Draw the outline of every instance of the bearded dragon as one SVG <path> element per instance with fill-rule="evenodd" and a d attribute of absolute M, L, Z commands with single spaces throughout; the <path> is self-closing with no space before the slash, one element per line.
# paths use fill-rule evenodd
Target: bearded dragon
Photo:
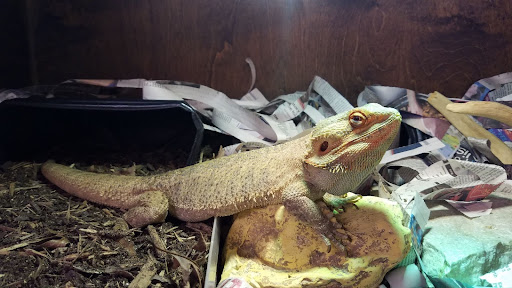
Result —
<path fill-rule="evenodd" d="M 402 118 L 397 110 L 383 107 L 377 104 L 369 104 L 322 120 L 306 136 L 278 145 L 219 158 L 154 176 L 138 176 L 108 175 L 81 171 L 49 161 L 42 165 L 42 174 L 50 181 L 70 194 L 92 202 L 128 210 L 122 217 L 132 226 L 139 227 L 165 220 L 168 212 L 175 217 L 184 221 L 201 221 L 216 216 L 228 216 L 247 209 L 282 203 L 287 210 L 316 229 L 328 244 L 330 239 L 339 247 L 343 247 L 335 237 L 332 225 L 314 202 L 321 199 L 332 202 L 332 197 L 323 197 L 330 194 L 343 195 L 355 188 L 368 176 L 379 162 L 395 137 Z"/>

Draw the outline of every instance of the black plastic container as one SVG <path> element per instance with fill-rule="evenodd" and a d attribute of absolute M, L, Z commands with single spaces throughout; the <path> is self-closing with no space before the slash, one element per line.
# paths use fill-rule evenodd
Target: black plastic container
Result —
<path fill-rule="evenodd" d="M 0 104 L 0 163 L 7 161 L 31 161 L 42 162 L 48 159 L 80 161 L 89 161 L 93 159 L 101 161 L 110 161 L 114 158 L 126 157 L 132 161 L 142 162 L 149 155 L 177 155 L 186 160 L 177 167 L 194 164 L 197 160 L 203 135 L 203 126 L 199 117 L 192 108 L 183 102 L 177 101 L 125 100 L 95 100 L 45 99 L 38 97 L 9 100 Z"/>

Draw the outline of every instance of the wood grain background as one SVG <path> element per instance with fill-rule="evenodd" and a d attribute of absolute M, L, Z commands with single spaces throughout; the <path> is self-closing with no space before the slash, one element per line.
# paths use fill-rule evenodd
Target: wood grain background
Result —
<path fill-rule="evenodd" d="M 351 0 L 160 0 L 140 1 L 134 0 L 76 1 L 26 0 L 26 30 L 31 56 L 29 79 L 31 83 L 55 83 L 71 78 L 136 78 L 181 80 L 203 84 L 224 92 L 232 98 L 239 98 L 248 91 L 250 83 L 250 70 L 244 59 L 249 56 L 256 65 L 257 77 L 256 86 L 270 99 L 282 94 L 306 89 L 315 74 L 321 76 L 354 103 L 359 92 L 368 84 L 378 84 L 410 88 L 422 92 L 439 91 L 450 97 L 460 97 L 473 82 L 479 79 L 512 70 L 512 28 L 512 2 L 508 0 L 484 1 L 469 0 L 437 1 Z"/>
<path fill-rule="evenodd" d="M 28 38 L 26 26 L 25 11 L 25 7 L 23 1 L 5 0 L 0 0 L 0 90 L 3 88 L 16 88 L 26 86 L 31 84 L 30 77 L 30 66 Z"/>

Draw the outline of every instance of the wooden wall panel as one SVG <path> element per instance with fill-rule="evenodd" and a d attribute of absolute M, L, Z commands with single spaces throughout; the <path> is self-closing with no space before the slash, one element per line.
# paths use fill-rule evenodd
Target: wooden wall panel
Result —
<path fill-rule="evenodd" d="M 29 85 L 31 83 L 30 72 L 30 57 L 28 39 L 26 31 L 26 20 L 24 16 L 25 6 L 22 1 L 14 0 L 1 0 L 0 3 L 0 89 L 5 88 L 15 88 Z"/>
<path fill-rule="evenodd" d="M 256 86 L 269 98 L 299 90 L 305 90 L 314 75 L 319 75 L 327 80 L 339 91 L 353 102 L 366 84 L 380 84 L 404 87 L 426 92 L 437 90 L 453 97 L 460 97 L 473 81 L 511 70 L 512 34 L 512 9 L 510 0 L 478 1 L 456 0 L 452 1 L 382 0 L 286 0 L 160 0 L 140 1 L 134 0 L 76 1 L 26 0 L 34 23 L 29 32 L 33 37 L 35 56 L 35 69 L 39 83 L 54 83 L 70 78 L 135 78 L 183 80 L 203 84 L 224 92 L 235 99 L 247 92 L 250 84 L 250 72 L 244 58 L 250 57 L 256 65 L 257 75 Z"/>

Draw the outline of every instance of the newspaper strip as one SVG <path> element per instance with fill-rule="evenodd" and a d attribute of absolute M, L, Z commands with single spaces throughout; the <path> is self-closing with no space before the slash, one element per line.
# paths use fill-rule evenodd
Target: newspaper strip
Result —
<path fill-rule="evenodd" d="M 277 108 L 272 114 L 272 117 L 279 121 L 287 121 L 292 119 L 296 117 L 303 112 L 305 108 L 305 104 L 303 102 L 301 98 L 304 94 L 304 92 L 296 92 L 296 93 L 285 95 L 280 96 L 275 99 L 278 100 L 271 103 L 275 103 L 281 100 L 285 100 Z"/>
<path fill-rule="evenodd" d="M 308 90 L 312 90 L 316 91 L 320 95 L 321 95 L 330 106 L 337 114 L 342 113 L 353 108 L 353 106 L 326 81 L 318 76 L 315 76 L 313 82 Z"/>
<path fill-rule="evenodd" d="M 492 154 L 489 147 L 480 145 L 479 149 L 475 149 L 471 142 L 454 127 L 435 109 L 427 102 L 428 95 L 405 89 L 393 87 L 379 86 L 367 86 L 364 91 L 359 94 L 358 101 L 359 106 L 371 102 L 375 102 L 401 110 L 403 120 L 401 121 L 405 124 L 405 131 L 409 134 L 411 139 L 420 136 L 417 142 L 425 139 L 413 129 L 416 129 L 430 136 L 439 138 L 446 146 L 432 151 L 431 154 L 440 159 L 457 159 L 475 162 L 491 162 L 497 164 L 502 164 L 493 157 L 488 157 Z M 476 121 L 503 141 L 512 142 L 512 129 L 506 125 L 495 120 L 481 117 L 475 117 Z M 500 91 L 495 95 L 504 95 L 512 92 L 512 85 L 504 86 L 499 86 L 512 78 L 512 73 L 495 76 L 498 78 L 489 78 L 482 80 L 484 84 L 476 83 L 474 87 L 483 87 L 487 93 L 490 91 Z M 469 89 L 466 95 L 480 95 L 483 90 Z M 454 102 L 463 102 L 474 99 L 468 96 L 467 99 L 449 98 Z M 506 105 L 509 102 L 500 102 Z M 482 97 L 489 101 L 489 98 Z M 512 101 L 510 105 L 512 108 Z"/>
<path fill-rule="evenodd" d="M 232 99 L 234 102 L 244 108 L 253 110 L 257 110 L 262 108 L 269 104 L 269 102 L 260 91 L 257 88 L 252 90 L 243 96 L 240 100 L 236 99 Z"/>
<path fill-rule="evenodd" d="M 485 202 L 485 200 L 478 202 L 455 201 L 451 200 L 446 200 L 446 202 L 459 211 L 468 217 L 471 218 L 488 215 L 491 213 L 492 207 L 492 202 Z"/>
<path fill-rule="evenodd" d="M 240 99 L 231 99 L 224 94 L 211 88 L 202 85 L 180 81 L 133 79 L 122 80 L 102 79 L 74 79 L 63 82 L 69 84 L 77 83 L 107 87 L 138 88 L 142 89 L 143 99 L 154 100 L 170 100 L 185 101 L 201 114 L 210 120 L 215 127 L 207 124 L 203 125 L 205 129 L 229 134 L 244 142 L 251 142 L 263 145 L 271 145 L 285 141 L 306 130 L 325 118 L 352 108 L 349 102 L 322 78 L 316 76 L 311 83 L 307 92 L 299 92 L 280 96 L 270 102 L 264 97 L 258 89 L 253 89 Z M 248 61 L 254 81 L 255 74 L 249 58 Z M 228 153 L 236 149 L 227 149 Z"/>
<path fill-rule="evenodd" d="M 253 90 L 256 80 L 256 70 L 255 65 L 252 60 L 251 58 L 247 57 L 245 60 L 245 61 L 248 65 L 250 69 L 251 73 L 251 84 L 248 93 Z"/>
<path fill-rule="evenodd" d="M 424 200 L 446 200 L 472 202 L 482 200 L 490 194 L 494 192 L 499 192 L 512 193 L 512 186 L 505 182 L 506 178 L 505 170 L 501 167 L 496 165 L 470 162 L 450 159 L 438 162 L 419 172 L 417 176 L 412 180 L 397 188 L 392 192 L 392 196 L 400 203 L 409 215 L 412 209 L 411 204 L 417 192 Z"/>
<path fill-rule="evenodd" d="M 488 97 L 490 101 L 505 101 L 509 98 L 506 97 L 511 97 L 512 95 L 512 83 L 509 82 L 497 87 L 493 90 L 488 93 Z"/>
<path fill-rule="evenodd" d="M 257 133 L 253 133 L 242 124 L 241 122 L 227 114 L 215 109 L 212 116 L 212 123 L 219 129 L 223 131 L 244 142 L 255 142 L 266 143 Z"/>
<path fill-rule="evenodd" d="M 512 108 L 512 72 L 509 72 L 479 80 L 469 87 L 463 98 L 464 100 L 481 101 L 495 101 L 508 106 Z M 512 127 L 509 126 L 496 120 L 478 116 L 474 117 L 481 125 L 505 143 L 512 142 Z M 489 155 L 490 151 L 490 148 L 480 145 L 478 150 L 483 154 Z"/>
<path fill-rule="evenodd" d="M 496 99 L 496 101 L 505 102 L 511 102 L 512 100 L 512 94 L 510 94 L 508 95 L 498 99 Z"/>
<path fill-rule="evenodd" d="M 227 278 L 221 281 L 217 286 L 217 288 L 246 288 L 259 287 L 259 283 L 251 283 L 254 285 L 249 284 L 245 279 L 237 277 L 233 278 Z"/>
<path fill-rule="evenodd" d="M 307 92 L 298 92 L 278 97 L 271 102 L 266 99 L 258 89 L 252 89 L 239 100 L 231 99 L 224 94 L 206 86 L 187 82 L 164 80 L 127 79 L 123 80 L 107 79 L 71 79 L 54 86 L 45 86 L 45 88 L 28 90 L 8 90 L 0 92 L 0 101 L 12 99 L 29 97 L 33 91 L 47 97 L 52 96 L 55 90 L 87 93 L 83 84 L 99 87 L 120 88 L 137 88 L 142 89 L 143 99 L 154 100 L 166 100 L 185 101 L 199 113 L 210 120 L 215 127 L 205 123 L 204 128 L 210 130 L 229 134 L 244 142 L 257 142 L 261 144 L 271 145 L 286 141 L 305 130 L 310 128 L 323 119 L 353 108 L 348 101 L 323 79 L 316 76 L 311 83 Z M 247 58 L 252 74 L 252 80 L 255 80 L 254 64 Z"/>
<path fill-rule="evenodd" d="M 495 100 L 492 100 L 490 95 L 488 95 L 490 91 L 500 88 L 501 86 L 512 82 L 512 72 L 508 72 L 502 74 L 479 80 L 470 86 L 462 98 L 462 99 L 466 100 L 479 101 L 495 101 L 496 97 L 492 96 Z M 508 89 L 506 88 L 501 91 L 496 92 L 498 97 L 503 94 L 506 94 Z"/>
<path fill-rule="evenodd" d="M 144 85 L 143 94 L 143 99 L 162 100 L 175 100 L 176 96 L 182 99 L 190 100 L 195 100 L 206 104 L 222 112 L 220 115 L 224 114 L 242 123 L 250 129 L 257 132 L 271 141 L 277 141 L 277 134 L 272 130 L 270 126 L 263 122 L 256 113 L 241 107 L 235 103 L 223 93 L 202 85 L 172 81 L 146 81 Z M 238 123 L 234 123 L 231 125 L 237 127 Z"/>
<path fill-rule="evenodd" d="M 510 72 L 479 80 L 472 85 L 471 85 L 462 99 L 477 101 L 495 101 L 508 106 L 512 108 L 512 72 Z M 504 142 L 512 142 L 512 127 L 498 121 L 484 117 L 476 116 L 475 119 L 485 128 Z M 483 148 L 488 152 L 490 152 L 488 148 L 481 146 Z M 486 153 L 484 150 L 482 153 Z"/>
<path fill-rule="evenodd" d="M 417 253 L 421 256 L 422 250 L 422 245 L 421 245 L 425 229 L 430 216 L 430 211 L 424 201 L 419 194 L 416 194 L 414 204 L 411 213 L 409 224 L 409 228 L 411 229 L 413 236 L 412 238 L 413 242 L 413 246 Z"/>
<path fill-rule="evenodd" d="M 328 116 L 315 107 L 321 108 L 327 105 L 315 103 L 315 99 L 310 99 L 305 96 L 305 92 L 300 92 L 279 96 L 271 102 L 267 101 L 260 91 L 255 89 L 238 100 L 232 100 L 222 93 L 201 85 L 172 81 L 145 81 L 143 85 L 143 99 L 184 99 L 206 117 L 210 118 L 213 124 L 219 129 L 235 137 L 244 142 L 256 142 L 270 145 L 288 140 Z M 353 107 L 347 101 L 324 80 L 319 77 L 315 77 L 310 87 L 320 98 L 335 106 L 335 111 L 344 111 Z M 263 110 L 274 111 L 269 115 L 255 112 Z M 293 122 L 300 117 L 298 125 Z"/>
<path fill-rule="evenodd" d="M 480 279 L 487 281 L 488 283 L 492 285 L 492 287 L 503 288 L 512 288 L 512 263 L 511 263 L 506 266 L 493 272 L 480 276 Z"/>
<path fill-rule="evenodd" d="M 315 124 L 324 119 L 326 117 L 317 110 L 310 105 L 306 105 L 304 111 L 312 120 Z"/>
<path fill-rule="evenodd" d="M 424 153 L 427 153 L 434 150 L 442 148 L 445 146 L 438 138 L 435 137 L 413 144 L 386 151 L 380 163 L 381 164 L 385 164 L 391 162 L 408 157 L 409 157 Z"/>
<path fill-rule="evenodd" d="M 20 90 L 2 90 L 4 91 L 0 91 L 0 103 L 4 102 L 3 101 L 20 98 L 26 98 L 30 97 L 30 95 L 24 91 Z"/>

